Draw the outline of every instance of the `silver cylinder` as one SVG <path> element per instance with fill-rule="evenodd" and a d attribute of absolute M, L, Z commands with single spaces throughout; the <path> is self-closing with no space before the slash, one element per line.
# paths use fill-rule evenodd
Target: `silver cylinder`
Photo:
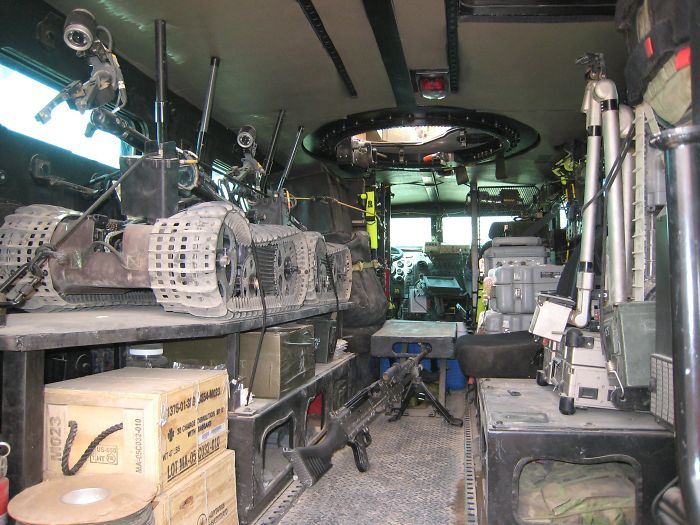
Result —
<path fill-rule="evenodd" d="M 479 219 L 478 214 L 478 186 L 475 176 L 470 185 L 471 205 L 471 227 L 472 231 L 471 250 L 472 284 L 472 315 L 474 320 L 474 324 L 476 324 L 475 316 L 477 311 L 478 303 L 479 275 L 479 266 L 478 261 L 479 259 L 478 228 Z"/>
<path fill-rule="evenodd" d="M 688 523 L 700 523 L 700 417 L 700 208 L 697 204 L 697 197 L 700 193 L 700 126 L 667 130 L 653 137 L 651 144 L 665 150 L 669 248 L 672 325 L 671 341 L 673 362 L 676 445 L 676 460 Z"/>
<path fill-rule="evenodd" d="M 633 258 L 634 210 L 634 174 L 635 162 L 634 151 L 631 147 L 623 162 L 621 169 L 621 181 L 622 187 L 624 231 L 625 253 L 625 259 L 627 282 L 626 296 L 629 297 L 631 293 Z M 630 134 L 634 132 L 634 118 L 632 110 L 629 106 L 621 105 L 619 114 L 620 124 L 620 138 L 623 143 L 629 138 Z"/>
<path fill-rule="evenodd" d="M 624 214 L 621 177 L 618 176 L 609 187 L 606 197 L 607 209 L 608 247 L 609 304 L 623 304 L 627 299 L 627 276 L 625 256 Z M 595 97 L 602 103 L 602 125 L 604 149 L 604 161 L 607 181 L 610 177 L 613 165 L 620 153 L 620 132 L 617 93 L 614 83 L 606 79 L 598 82 L 595 91 Z"/>
<path fill-rule="evenodd" d="M 599 190 L 601 138 L 602 131 L 601 124 L 601 106 L 593 99 L 592 92 L 596 82 L 589 82 L 586 87 L 582 106 L 582 110 L 587 116 L 587 141 L 586 164 L 584 191 L 584 203 L 586 207 L 583 211 L 582 224 L 582 231 L 577 278 L 577 298 L 575 310 L 571 312 L 570 320 L 575 326 L 582 327 L 587 326 L 590 320 L 590 306 L 591 296 L 594 286 L 594 261 L 597 203 L 596 196 Z"/>

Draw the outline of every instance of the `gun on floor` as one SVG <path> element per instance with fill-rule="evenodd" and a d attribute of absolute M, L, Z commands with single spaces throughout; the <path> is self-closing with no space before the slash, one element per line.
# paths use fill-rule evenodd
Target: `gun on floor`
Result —
<path fill-rule="evenodd" d="M 347 445 L 352 448 L 357 469 L 361 472 L 366 472 L 369 468 L 367 448 L 371 443 L 371 437 L 368 426 L 381 413 L 394 413 L 389 421 L 395 421 L 401 417 L 410 398 L 418 392 L 422 392 L 432 403 L 449 424 L 461 426 L 461 419 L 452 417 L 447 410 L 430 392 L 420 378 L 420 363 L 430 352 L 430 346 L 421 344 L 421 352 L 393 365 L 383 373 L 381 378 L 359 392 L 338 410 L 330 414 L 326 432 L 319 443 L 311 446 L 283 450 L 284 456 L 289 460 L 298 479 L 306 487 L 312 486 L 333 466 L 331 461 L 333 454 Z"/>

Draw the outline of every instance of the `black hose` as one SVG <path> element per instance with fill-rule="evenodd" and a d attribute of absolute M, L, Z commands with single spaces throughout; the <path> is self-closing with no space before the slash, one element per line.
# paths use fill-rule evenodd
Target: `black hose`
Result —
<path fill-rule="evenodd" d="M 631 146 L 633 139 L 633 134 L 631 132 L 625 142 L 622 150 L 616 159 L 608 176 L 604 181 L 601 187 L 593 197 L 583 205 L 580 211 L 581 213 L 594 202 L 602 196 L 605 191 L 607 191 L 615 180 L 621 169 L 624 160 Z"/>

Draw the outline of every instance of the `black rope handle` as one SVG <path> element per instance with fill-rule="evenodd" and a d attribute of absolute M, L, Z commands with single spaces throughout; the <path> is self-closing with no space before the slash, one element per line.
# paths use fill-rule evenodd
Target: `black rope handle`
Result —
<path fill-rule="evenodd" d="M 118 431 L 123 429 L 123 423 L 116 424 L 107 428 L 96 437 L 89 445 L 73 467 L 69 467 L 69 458 L 74 441 L 77 434 L 78 426 L 78 422 L 70 420 L 68 424 L 70 428 L 65 444 L 61 460 L 62 473 L 67 476 L 71 476 L 75 475 L 89 458 L 99 444 L 110 435 Z"/>

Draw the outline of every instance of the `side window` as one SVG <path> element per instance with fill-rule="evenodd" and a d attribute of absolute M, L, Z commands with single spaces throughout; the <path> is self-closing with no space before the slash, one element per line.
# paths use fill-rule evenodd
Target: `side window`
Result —
<path fill-rule="evenodd" d="M 0 125 L 19 133 L 65 149 L 76 155 L 93 160 L 118 169 L 122 145 L 121 140 L 114 136 L 97 130 L 91 138 L 85 137 L 84 133 L 90 118 L 90 111 L 82 114 L 71 109 L 64 103 L 55 108 L 50 121 L 45 125 L 35 120 L 35 114 L 40 110 L 57 94 L 58 90 L 42 83 L 0 62 Z"/>

